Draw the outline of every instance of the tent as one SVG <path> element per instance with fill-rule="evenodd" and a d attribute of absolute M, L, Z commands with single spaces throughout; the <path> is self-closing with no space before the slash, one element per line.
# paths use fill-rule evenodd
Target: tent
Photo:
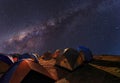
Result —
<path fill-rule="evenodd" d="M 2 61 L 0 61 L 0 78 L 10 67 L 11 66 L 6 63 Z"/>
<path fill-rule="evenodd" d="M 12 57 L 9 57 L 3 54 L 0 54 L 0 77 L 5 73 L 14 62 L 13 63 Z"/>
<path fill-rule="evenodd" d="M 20 61 L 15 63 L 2 77 L 0 83 L 30 83 L 28 82 L 33 83 L 33 82 L 35 83 L 39 83 L 37 82 L 41 83 L 39 82 L 46 83 L 54 83 L 55 81 L 55 80 L 48 72 L 44 67 L 36 63 L 31 60 L 22 60 Z"/>
<path fill-rule="evenodd" d="M 21 55 L 18 57 L 19 60 L 24 59 L 32 58 L 31 57 L 29 53 L 25 53 Z"/>
<path fill-rule="evenodd" d="M 8 64 L 9 65 L 13 64 L 14 63 L 11 57 L 7 56 L 3 54 L 0 54 L 0 61 L 2 61 Z"/>
<path fill-rule="evenodd" d="M 64 79 L 61 79 L 54 83 L 70 83 L 67 79 L 63 78 Z"/>
<path fill-rule="evenodd" d="M 93 58 L 92 51 L 91 53 L 90 49 L 84 46 L 80 46 L 76 49 L 80 52 L 81 55 L 84 59 L 84 61 L 88 62 L 92 60 Z"/>
<path fill-rule="evenodd" d="M 49 60 L 52 59 L 52 53 L 48 51 L 44 53 L 42 53 L 44 54 L 40 57 L 45 60 Z"/>
<path fill-rule="evenodd" d="M 78 51 L 72 48 L 67 48 L 66 50 L 65 48 L 63 55 L 61 55 L 58 59 L 57 57 L 56 64 L 58 66 L 60 66 L 72 71 L 78 67 L 78 66 L 82 65 L 83 61 L 82 57 L 81 56 Z"/>
<path fill-rule="evenodd" d="M 21 55 L 17 58 L 20 60 L 25 59 L 33 59 L 35 61 L 33 62 L 39 63 L 38 57 L 37 57 L 35 53 L 29 54 L 30 53 L 25 53 Z"/>
<path fill-rule="evenodd" d="M 66 76 L 71 72 L 61 67 L 57 66 L 55 66 L 56 60 L 57 59 L 46 60 L 42 59 L 38 60 L 40 61 L 40 65 L 42 65 L 52 76 L 53 77 L 58 80 Z"/>
<path fill-rule="evenodd" d="M 35 53 L 33 53 L 30 55 L 33 60 L 34 58 L 34 62 L 39 63 L 38 55 L 39 57 L 39 55 Z"/>
<path fill-rule="evenodd" d="M 52 58 L 56 59 L 58 57 L 61 55 L 62 55 L 62 50 L 58 49 L 52 54 Z"/>
<path fill-rule="evenodd" d="M 21 56 L 21 55 L 17 53 L 12 53 L 14 54 L 8 54 L 8 56 L 12 57 L 15 63 L 16 62 L 18 61 L 18 57 Z"/>

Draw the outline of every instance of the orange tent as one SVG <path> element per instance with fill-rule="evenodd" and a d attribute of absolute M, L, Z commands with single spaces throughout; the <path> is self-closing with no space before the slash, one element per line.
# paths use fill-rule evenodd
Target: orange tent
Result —
<path fill-rule="evenodd" d="M 24 83 L 29 82 L 33 82 L 37 83 L 35 82 L 50 83 L 54 83 L 55 81 L 55 80 L 48 72 L 44 67 L 39 64 L 35 63 L 31 60 L 22 60 L 22 61 L 15 63 L 8 71 L 1 79 L 1 83 Z"/>

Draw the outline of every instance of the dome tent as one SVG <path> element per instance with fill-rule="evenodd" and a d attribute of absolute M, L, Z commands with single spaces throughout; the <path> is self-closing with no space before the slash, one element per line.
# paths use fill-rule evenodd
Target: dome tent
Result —
<path fill-rule="evenodd" d="M 49 51 L 48 51 L 44 53 L 43 52 L 42 59 L 47 60 L 53 59 L 52 58 L 52 53 Z"/>
<path fill-rule="evenodd" d="M 84 46 L 79 46 L 77 49 L 83 57 L 85 62 L 86 60 L 88 62 L 92 60 L 93 58 L 92 51 L 91 53 L 90 49 Z"/>
<path fill-rule="evenodd" d="M 39 63 L 38 58 L 35 53 L 29 54 L 30 53 L 25 53 L 19 56 L 19 60 L 26 59 L 33 59 L 35 61 L 33 62 Z"/>
<path fill-rule="evenodd" d="M 35 63 L 39 63 L 38 55 L 39 56 L 37 53 L 33 53 L 29 56 L 31 56 L 31 58 L 33 58 Z"/>
<path fill-rule="evenodd" d="M 12 57 L 14 62 L 17 62 L 18 61 L 18 57 L 21 56 L 21 55 L 17 53 L 12 53 L 14 54 L 8 54 L 8 56 Z"/>
<path fill-rule="evenodd" d="M 78 51 L 72 48 L 67 48 L 65 49 L 64 50 L 64 51 L 62 55 L 58 58 L 57 58 L 56 62 L 56 66 L 59 66 L 67 69 L 71 71 L 74 71 L 77 67 L 81 66 L 83 62 L 83 58 L 81 56 Z"/>
<path fill-rule="evenodd" d="M 18 57 L 19 59 L 19 60 L 31 58 L 29 53 L 25 53 L 23 54 Z"/>
<path fill-rule="evenodd" d="M 2 61 L 8 64 L 9 65 L 13 64 L 14 63 L 12 59 L 12 58 L 9 57 L 3 54 L 0 54 L 0 61 Z"/>
<path fill-rule="evenodd" d="M 52 58 L 56 59 L 57 58 L 61 55 L 62 55 L 63 51 L 61 49 L 57 49 L 52 55 Z"/>
<path fill-rule="evenodd" d="M 0 54 L 0 77 L 5 73 L 14 62 L 13 63 L 12 57 L 9 57 L 3 54 Z"/>
<path fill-rule="evenodd" d="M 52 77 L 46 69 L 42 66 L 41 65 L 36 63 L 29 59 L 30 60 L 25 59 L 27 60 L 22 60 L 17 62 L 13 65 L 12 66 L 2 77 L 0 81 L 0 83 L 27 83 L 32 82 L 30 83 L 36 82 L 34 83 L 38 82 L 49 83 L 54 83 L 56 79 Z"/>

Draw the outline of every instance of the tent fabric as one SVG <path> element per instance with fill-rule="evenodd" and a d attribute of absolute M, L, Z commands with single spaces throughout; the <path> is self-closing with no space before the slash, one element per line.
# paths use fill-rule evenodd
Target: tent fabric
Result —
<path fill-rule="evenodd" d="M 39 63 L 39 61 L 36 55 L 35 54 L 31 54 L 25 53 L 21 55 L 20 55 L 18 59 L 20 60 L 25 59 L 29 59 L 30 58 L 34 60 L 34 62 Z"/>
<path fill-rule="evenodd" d="M 62 55 L 56 59 L 56 65 L 60 66 L 69 70 L 72 71 L 78 67 L 78 66 L 82 65 L 83 61 L 83 60 L 78 51 L 72 48 L 67 48 L 66 50 L 65 48 L 63 55 Z"/>
<path fill-rule="evenodd" d="M 18 60 L 24 59 L 31 58 L 30 55 L 31 54 L 25 53 L 23 54 L 18 57 L 20 59 Z"/>
<path fill-rule="evenodd" d="M 12 75 L 18 66 L 21 62 L 21 61 L 14 63 L 8 70 L 1 78 L 0 83 L 9 83 L 9 81 Z"/>
<path fill-rule="evenodd" d="M 14 66 L 12 66 L 6 74 L 1 78 L 2 80 L 0 83 L 10 83 L 8 82 L 13 83 L 18 83 L 22 82 L 26 75 L 29 75 L 27 74 L 31 71 L 34 71 L 38 73 L 39 75 L 43 75 L 48 78 L 54 80 L 55 80 L 48 72 L 45 68 L 42 68 L 44 67 L 39 64 L 35 63 L 31 60 L 22 60 L 19 62 L 14 64 Z M 35 79 L 37 78 L 32 78 Z"/>
<path fill-rule="evenodd" d="M 63 54 L 67 59 L 69 63 L 70 63 L 73 68 L 74 66 L 74 65 L 79 55 L 79 52 L 76 50 L 72 48 L 68 48 Z"/>
<path fill-rule="evenodd" d="M 48 60 L 52 59 L 52 53 L 48 51 L 44 53 L 43 53 L 42 57 L 44 60 Z"/>
<path fill-rule="evenodd" d="M 80 46 L 76 49 L 82 54 L 83 54 L 83 56 L 86 62 L 87 61 L 88 62 L 92 60 L 93 58 L 92 51 L 91 53 L 90 49 L 84 46 Z"/>
<path fill-rule="evenodd" d="M 10 67 L 11 66 L 6 63 L 2 61 L 0 61 L 0 78 Z"/>
<path fill-rule="evenodd" d="M 40 60 L 40 64 L 51 74 L 51 76 L 58 80 L 69 74 L 69 71 L 61 67 L 57 66 L 55 66 L 56 62 L 56 60 L 54 59 L 49 60 L 45 60 L 41 58 Z"/>
<path fill-rule="evenodd" d="M 58 49 L 52 54 L 52 58 L 56 59 L 58 57 L 61 55 L 62 55 L 62 50 Z"/>
<path fill-rule="evenodd" d="M 12 58 L 9 57 L 3 54 L 0 54 L 0 61 L 2 61 L 8 64 L 8 65 L 12 65 L 14 63 L 12 59 Z"/>
<path fill-rule="evenodd" d="M 55 70 L 54 75 L 56 72 L 56 76 L 58 80 L 59 80 L 65 77 L 70 74 L 70 71 L 67 70 L 61 67 L 57 66 L 55 66 Z"/>
<path fill-rule="evenodd" d="M 38 55 L 34 53 L 33 52 L 30 56 L 32 57 L 30 58 L 33 58 L 35 63 L 39 63 Z"/>
<path fill-rule="evenodd" d="M 3 75 L 10 67 L 14 62 L 12 58 L 13 57 L 9 57 L 3 54 L 0 54 L 0 72 L 1 76 L 0 77 L 3 76 Z"/>
<path fill-rule="evenodd" d="M 12 57 L 14 62 L 17 62 L 20 55 L 21 57 L 21 54 L 19 54 L 15 53 L 14 54 L 10 54 L 6 55 Z"/>
<path fill-rule="evenodd" d="M 66 78 L 62 78 L 64 79 L 61 79 L 54 83 L 70 83 Z"/>

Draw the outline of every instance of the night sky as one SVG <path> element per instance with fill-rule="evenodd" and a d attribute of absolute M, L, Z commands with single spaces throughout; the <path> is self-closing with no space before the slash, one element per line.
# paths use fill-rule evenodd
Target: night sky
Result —
<path fill-rule="evenodd" d="M 120 4 L 120 0 L 0 0 L 0 48 L 0 52 L 5 53 L 12 53 L 19 52 L 17 53 L 33 52 L 37 52 L 41 54 L 42 53 L 48 50 L 54 51 L 55 50 L 59 48 L 62 49 L 69 47 L 77 48 L 77 46 L 82 45 L 87 47 L 91 49 L 91 51 L 95 54 L 109 54 L 120 55 Z"/>

